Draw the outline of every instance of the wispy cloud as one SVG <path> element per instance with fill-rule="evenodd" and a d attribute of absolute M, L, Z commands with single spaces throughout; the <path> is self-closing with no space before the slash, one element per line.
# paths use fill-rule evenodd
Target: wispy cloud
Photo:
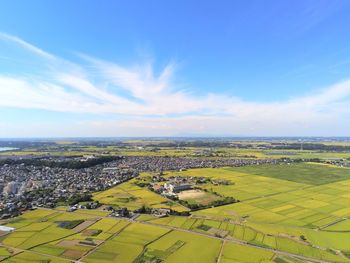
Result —
<path fill-rule="evenodd" d="M 21 46 L 38 55 L 48 59 L 54 59 L 56 58 L 52 55 L 29 43 L 23 40 L 22 39 L 12 35 L 6 34 L 2 32 L 0 32 L 0 39 L 7 41 L 9 41 L 13 43 Z"/>
<path fill-rule="evenodd" d="M 300 2 L 300 9 L 295 11 L 302 15 L 295 26 L 296 32 L 300 34 L 305 33 L 312 29 L 336 14 L 340 10 L 346 5 L 346 1 L 336 0 L 307 0 Z"/>
<path fill-rule="evenodd" d="M 288 134 L 292 131 L 299 134 L 311 131 L 315 134 L 319 134 L 317 129 L 324 129 L 332 125 L 342 129 L 347 127 L 344 120 L 348 120 L 350 109 L 350 80 L 341 82 L 329 87 L 304 95 L 284 101 L 280 101 L 265 103 L 249 101 L 219 93 L 197 96 L 177 85 L 175 81 L 176 69 L 176 63 L 169 63 L 157 75 L 150 63 L 126 67 L 115 63 L 84 55 L 78 55 L 82 62 L 78 63 L 66 60 L 42 50 L 17 37 L 0 33 L 0 39 L 40 59 L 40 67 L 33 70 L 29 67 L 23 67 L 18 71 L 0 72 L 0 107 L 9 107 L 27 109 L 38 109 L 50 111 L 78 113 L 113 114 L 122 118 L 118 122 L 114 121 L 97 122 L 93 121 L 82 124 L 97 131 L 101 126 L 110 127 L 110 131 L 116 130 L 128 133 L 138 131 L 146 134 L 151 133 L 155 135 L 172 135 L 186 132 L 190 133 L 243 134 L 265 134 L 269 132 L 276 135 L 276 131 L 281 134 Z M 6 68 L 7 60 L 0 59 L 0 68 Z"/>

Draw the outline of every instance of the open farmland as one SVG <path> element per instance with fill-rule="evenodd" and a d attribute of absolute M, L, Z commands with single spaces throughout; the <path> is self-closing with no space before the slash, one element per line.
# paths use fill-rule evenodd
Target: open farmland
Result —
<path fill-rule="evenodd" d="M 224 262 L 249 262 L 249 253 L 255 253 L 255 260 L 273 261 L 276 256 L 274 252 L 248 245 L 232 243 L 230 239 L 224 239 L 217 236 L 217 232 L 202 230 L 201 226 L 205 225 L 213 229 L 218 228 L 226 231 L 231 234 L 235 226 L 226 222 L 198 219 L 193 219 L 186 217 L 168 217 L 156 219 L 150 216 L 141 216 L 139 222 L 133 222 L 106 217 L 91 218 L 89 215 L 63 212 L 59 212 L 44 210 L 37 210 L 32 212 L 25 213 L 21 218 L 22 224 L 26 223 L 26 228 L 38 229 L 39 214 L 46 216 L 47 221 L 56 223 L 65 220 L 82 220 L 86 222 L 94 220 L 95 222 L 83 228 L 60 237 L 55 236 L 55 240 L 49 239 L 43 240 L 38 244 L 35 236 L 28 235 L 27 242 L 33 242 L 33 246 L 25 248 L 20 244 L 5 245 L 7 251 L 14 251 L 14 254 L 6 254 L 4 249 L 0 250 L 4 254 L 5 262 L 69 262 L 74 259 L 83 262 L 150 262 L 156 259 L 166 262 L 198 262 L 211 263 L 220 258 Z M 8 235 L 5 240 L 15 238 L 17 232 L 25 232 L 20 230 L 20 225 L 17 229 Z M 201 253 L 193 253 L 193 251 L 201 251 Z M 19 224 L 12 222 L 7 225 Z M 148 220 L 141 220 L 143 218 Z"/>
<path fill-rule="evenodd" d="M 246 242 L 254 247 L 267 247 L 275 250 L 279 250 L 298 255 L 334 262 L 347 262 L 350 261 L 342 256 L 336 255 L 330 251 L 314 247 L 311 241 L 318 238 L 326 239 L 331 235 L 322 232 L 299 228 L 294 228 L 268 224 L 240 223 L 234 221 L 223 219 L 208 219 L 208 217 L 195 216 L 191 218 L 173 217 L 154 219 L 146 218 L 141 220 L 154 224 L 164 225 L 178 229 L 184 229 L 196 233 L 214 236 L 225 237 L 229 239 L 239 240 Z M 349 245 L 340 245 L 340 242 L 333 242 L 338 249 L 342 248 L 346 250 Z M 310 241 L 306 242 L 300 239 L 300 235 L 305 235 Z M 316 242 L 318 246 L 325 245 L 321 242 Z M 243 262 L 250 262 L 243 260 L 244 256 L 250 255 L 241 255 Z M 345 235 L 339 235 L 344 241 Z M 250 246 L 247 250 L 251 248 Z"/>
<path fill-rule="evenodd" d="M 237 262 L 235 261 L 241 262 L 252 263 L 269 262 L 273 262 L 274 254 L 274 253 L 261 250 L 241 245 L 231 243 L 227 243 L 224 245 L 223 252 L 221 262 L 226 263 Z"/>
<path fill-rule="evenodd" d="M 180 258 L 182 262 L 214 262 L 217 257 L 220 250 L 221 245 L 219 240 L 213 239 L 206 237 L 198 236 L 188 233 L 184 232 L 172 231 L 172 232 L 159 239 L 148 246 L 145 254 L 149 257 L 153 256 L 165 260 L 166 262 L 173 263 L 178 262 Z M 193 251 L 200 251 L 200 253 L 193 253 Z M 205 247 L 207 249 L 202 249 Z"/>
<path fill-rule="evenodd" d="M 71 261 L 60 258 L 47 256 L 45 255 L 41 255 L 36 253 L 26 252 L 28 251 L 19 253 L 12 257 L 3 261 L 3 262 L 12 263 L 18 263 L 37 262 L 47 262 L 68 263 Z"/>
<path fill-rule="evenodd" d="M 127 221 L 122 221 L 111 218 L 103 218 L 88 226 L 83 229 L 76 234 L 33 248 L 32 250 L 39 253 L 43 253 L 58 256 L 72 260 L 76 260 L 79 259 L 94 249 L 101 244 L 106 240 L 110 238 L 124 228 L 129 224 Z"/>
<path fill-rule="evenodd" d="M 231 196 L 241 201 L 277 193 L 287 192 L 306 187 L 309 185 L 287 181 L 269 177 L 257 176 L 245 173 L 229 168 L 205 168 L 203 169 L 192 169 L 181 172 L 169 172 L 165 173 L 165 178 L 172 176 L 195 177 L 204 177 L 216 180 L 226 180 L 231 183 L 227 185 L 200 184 L 200 188 L 206 189 L 224 196 Z"/>
<path fill-rule="evenodd" d="M 95 220 L 95 218 L 91 216 L 71 213 L 70 214 L 64 213 L 54 212 L 47 210 L 34 210 L 36 211 L 29 212 L 18 218 L 8 223 L 7 226 L 14 227 L 16 231 L 3 238 L 2 242 L 5 246 L 14 247 L 22 249 L 29 249 L 45 243 L 60 239 L 75 234 L 76 232 L 74 228 L 64 228 L 59 226 L 63 222 L 81 222 L 82 224 L 86 221 Z"/>
<path fill-rule="evenodd" d="M 37 156 L 50 154 L 52 156 L 72 156 L 93 155 L 104 156 L 111 155 L 134 156 L 173 156 L 180 157 L 199 156 L 227 158 L 261 159 L 270 158 L 312 159 L 317 158 L 321 159 L 350 158 L 350 153 L 347 151 L 331 151 L 309 150 L 301 150 L 299 145 L 299 149 L 268 149 L 272 145 L 263 141 L 247 142 L 237 141 L 228 141 L 226 145 L 219 145 L 211 150 L 209 154 L 202 154 L 203 147 L 190 146 L 191 142 L 183 143 L 189 145 L 178 148 L 178 142 L 174 141 L 167 141 L 168 146 L 164 146 L 164 142 L 160 141 L 129 140 L 124 142 L 127 146 L 123 145 L 123 147 L 110 145 L 106 146 L 94 145 L 85 145 L 78 141 L 57 141 L 55 145 L 46 146 L 42 148 L 30 147 L 26 147 L 19 149 L 2 152 L 0 150 L 0 156 L 29 156 L 27 155 Z M 321 142 L 325 145 L 332 146 L 349 146 L 350 142 Z M 245 145 L 249 147 L 228 147 L 229 142 L 235 145 Z M 267 149 L 259 149 L 260 145 L 265 145 Z M 69 148 L 69 152 L 63 150 Z"/>
<path fill-rule="evenodd" d="M 350 181 L 347 174 L 349 170 L 345 168 L 335 168 L 331 166 L 306 163 L 308 164 L 278 165 L 269 167 L 276 175 L 278 168 L 282 174 L 287 168 L 287 173 L 299 172 L 297 181 L 305 175 L 303 182 L 294 182 L 290 180 L 283 180 L 284 175 L 279 178 L 275 175 L 270 176 L 265 166 L 255 166 L 253 173 L 247 173 L 251 167 L 211 169 L 199 169 L 180 172 L 168 172 L 165 176 L 179 176 L 208 177 L 212 179 L 224 179 L 232 182 L 231 184 L 214 186 L 210 184 L 200 185 L 205 189 L 236 198 L 242 202 L 197 211 L 192 213 L 196 216 L 186 220 L 182 217 L 153 219 L 145 218 L 144 220 L 159 224 L 186 229 L 197 232 L 204 232 L 216 235 L 226 235 L 261 246 L 265 246 L 289 252 L 331 261 L 347 261 L 346 256 L 350 250 L 350 238 L 347 232 L 349 228 L 350 207 L 349 202 Z M 333 249 L 333 251 L 342 251 L 343 256 L 336 255 L 326 249 Z M 255 172 L 262 167 L 261 176 Z"/>
<path fill-rule="evenodd" d="M 180 212 L 189 210 L 187 208 L 144 188 L 135 185 L 135 179 L 125 183 L 114 187 L 108 190 L 99 193 L 95 193 L 93 198 L 101 203 L 117 207 L 126 207 L 131 210 L 139 209 L 144 206 L 155 208 L 170 208 Z"/>
<path fill-rule="evenodd" d="M 142 214 L 138 217 L 126 220 L 113 218 L 108 211 L 79 209 L 74 212 L 66 212 L 63 207 L 56 209 L 40 209 L 25 213 L 19 217 L 6 221 L 6 226 L 14 227 L 15 231 L 2 237 L 0 255 L 7 262 L 24 262 L 25 258 L 34 262 L 49 260 L 53 262 L 64 262 L 75 261 L 96 263 L 101 262 L 152 262 L 156 260 L 160 262 L 214 262 L 218 260 L 225 263 L 238 262 L 304 262 L 314 260 L 321 262 L 350 262 L 350 193 L 349 169 L 316 163 L 291 163 L 293 164 L 264 165 L 237 167 L 192 169 L 181 171 L 165 171 L 163 175 L 165 182 L 169 178 L 185 179 L 184 182 L 199 182 L 194 189 L 179 191 L 179 200 L 167 198 L 140 185 L 151 180 L 156 173 L 143 173 L 135 178 L 102 192 L 94 193 L 93 198 L 103 204 L 119 208 L 125 207 L 132 211 L 142 207 L 155 208 L 170 208 L 178 212 L 190 210 L 179 203 L 182 199 L 189 203 L 210 204 L 217 199 L 230 197 L 239 202 L 191 211 L 191 216 L 172 216 L 158 217 L 148 214 Z"/>
<path fill-rule="evenodd" d="M 245 173 L 264 176 L 287 180 L 299 183 L 302 183 L 314 185 L 320 185 L 350 179 L 350 169 L 345 169 L 343 168 L 317 164 L 307 163 L 300 163 L 298 164 L 291 164 L 271 165 L 249 166 L 234 168 L 233 170 Z"/>
<path fill-rule="evenodd" d="M 86 262 L 108 262 L 113 261 L 128 262 L 132 262 L 143 252 L 144 246 L 166 234 L 169 230 L 165 228 L 162 228 L 155 226 L 144 225 L 136 223 L 128 226 L 121 233 L 110 239 L 102 245 L 95 251 L 87 257 L 85 259 Z"/>
<path fill-rule="evenodd" d="M 149 0 L 105 0 L 0 0 L 0 263 L 350 263 L 350 0 Z"/>
<path fill-rule="evenodd" d="M 342 251 L 345 256 L 350 249 L 350 237 L 347 233 L 349 226 L 348 219 L 350 215 L 349 195 L 350 187 L 350 180 L 348 180 L 348 168 L 335 168 L 318 165 L 306 164 L 299 172 L 303 174 L 302 170 L 306 168 L 305 179 L 298 189 L 291 190 L 279 193 L 271 193 L 238 203 L 199 211 L 195 215 L 225 220 L 229 219 L 241 226 L 233 232 L 237 238 L 260 243 L 275 248 L 307 255 L 317 255 L 324 259 L 331 260 L 331 254 L 325 255 L 325 251 L 307 251 L 303 248 L 294 249 L 290 246 L 283 246 L 288 242 L 294 242 L 294 246 L 309 245 Z M 262 177 L 269 178 L 267 170 L 272 170 L 276 175 L 278 167 L 284 173 L 284 165 L 267 169 L 263 167 Z M 251 171 L 250 167 L 229 169 L 234 173 Z M 245 237 L 247 229 L 252 235 L 258 237 L 258 240 Z M 252 175 L 255 179 L 259 167 L 255 167 Z M 329 176 L 333 171 L 334 177 L 328 184 Z M 311 174 L 310 169 L 315 167 L 316 171 Z M 323 173 L 318 173 L 319 169 L 324 169 Z M 271 184 L 271 189 L 278 186 Z M 339 176 L 343 170 L 343 175 Z M 230 193 L 234 195 L 234 190 Z"/>

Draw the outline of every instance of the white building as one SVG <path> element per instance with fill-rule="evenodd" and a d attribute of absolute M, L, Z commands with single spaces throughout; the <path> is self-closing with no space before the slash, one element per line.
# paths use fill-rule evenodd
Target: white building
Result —
<path fill-rule="evenodd" d="M 16 228 L 4 226 L 0 225 L 0 232 L 13 232 L 15 229 Z"/>

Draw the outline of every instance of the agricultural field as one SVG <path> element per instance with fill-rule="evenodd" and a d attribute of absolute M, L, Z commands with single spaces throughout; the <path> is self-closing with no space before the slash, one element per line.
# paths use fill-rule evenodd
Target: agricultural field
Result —
<path fill-rule="evenodd" d="M 93 222 L 97 219 L 93 216 L 70 213 L 61 213 L 49 210 L 36 210 L 27 213 L 9 222 L 6 226 L 13 227 L 17 230 L 2 239 L 2 244 L 5 246 L 23 249 L 30 249 L 39 245 L 73 235 L 74 235 L 81 224 L 86 224 L 86 222 Z"/>
<path fill-rule="evenodd" d="M 243 241 L 251 245 L 249 248 L 270 248 L 274 250 L 279 250 L 307 257 L 333 262 L 349 262 L 349 260 L 330 251 L 314 247 L 314 244 L 326 246 L 321 242 L 313 243 L 314 239 L 321 238 L 325 240 L 331 236 L 320 234 L 316 231 L 290 228 L 268 224 L 240 223 L 225 219 L 209 219 L 206 217 L 195 216 L 190 218 L 178 217 L 172 217 L 156 219 L 148 218 L 139 218 L 141 220 L 155 224 L 164 225 L 178 229 L 184 229 L 192 232 L 196 232 L 207 235 Z M 338 249 L 343 248 L 347 249 L 348 245 L 338 246 L 340 242 L 335 243 Z M 299 237 L 303 235 L 307 236 L 305 241 Z M 345 235 L 337 237 L 345 239 Z"/>
<path fill-rule="evenodd" d="M 60 258 L 48 256 L 30 252 L 24 251 L 26 252 L 21 252 L 17 254 L 12 257 L 5 260 L 2 262 L 11 263 L 24 263 L 31 262 L 29 263 L 40 262 L 47 262 L 64 263 L 68 263 L 71 261 Z"/>
<path fill-rule="evenodd" d="M 14 250 L 13 249 L 9 249 L 5 247 L 0 247 L 0 261 L 14 254 Z"/>
<path fill-rule="evenodd" d="M 6 226 L 15 228 L 15 231 L 0 237 L 0 259 L 4 262 L 67 262 L 73 261 L 97 263 L 118 262 L 146 263 L 151 262 L 215 262 L 219 260 L 224 263 L 241 262 L 297 262 L 350 262 L 350 169 L 314 163 L 295 163 L 291 164 L 250 166 L 230 168 L 215 168 L 193 169 L 182 171 L 165 171 L 163 177 L 208 178 L 191 190 L 186 190 L 179 193 L 179 198 L 188 202 L 207 204 L 219 197 L 231 197 L 240 202 L 192 211 L 190 216 L 172 216 L 158 217 L 147 213 L 131 219 L 120 219 L 111 217 L 109 212 L 101 210 L 86 210 L 80 209 L 74 212 L 65 212 L 66 206 L 55 209 L 38 209 L 1 223 Z M 178 212 L 190 210 L 175 200 L 171 200 L 136 184 L 141 181 L 133 179 L 102 192 L 94 193 L 93 198 L 104 204 L 113 206 L 117 208 L 126 207 L 132 211 L 144 206 L 152 208 L 170 208 Z M 142 180 L 151 177 L 154 173 L 143 173 L 138 177 Z"/>
<path fill-rule="evenodd" d="M 208 177 L 212 179 L 220 178 L 231 181 L 231 184 L 214 186 L 210 184 L 203 184 L 201 187 L 226 196 L 231 196 L 240 200 L 240 202 L 192 212 L 192 217 L 186 220 L 181 217 L 159 219 L 141 218 L 139 219 L 163 225 L 186 229 L 197 232 L 204 232 L 215 235 L 227 235 L 260 246 L 276 249 L 319 259 L 337 262 L 348 261 L 347 256 L 350 250 L 350 237 L 348 233 L 350 226 L 350 186 L 349 169 L 310 163 L 269 166 L 210 169 L 197 169 L 180 172 L 167 172 L 165 176 L 181 176 Z M 288 177 L 296 176 L 290 180 L 285 180 L 286 173 Z"/>
<path fill-rule="evenodd" d="M 219 262 L 228 263 L 235 262 L 258 263 L 263 262 L 267 263 L 269 262 L 273 262 L 274 254 L 273 252 L 261 250 L 254 248 L 241 245 L 232 243 L 226 243 L 224 246 L 221 261 Z"/>
<path fill-rule="evenodd" d="M 206 168 L 202 169 L 193 169 L 181 172 L 165 172 L 165 178 L 172 176 L 197 177 L 204 177 L 216 180 L 225 180 L 230 183 L 226 185 L 219 184 L 215 185 L 211 183 L 201 184 L 200 188 L 206 189 L 211 192 L 217 193 L 224 196 L 229 196 L 241 201 L 247 200 L 258 197 L 273 194 L 287 192 L 309 186 L 308 185 L 299 183 L 291 182 L 274 178 L 254 175 L 241 172 L 231 168 Z M 270 186 L 274 184 L 274 188 Z"/>
<path fill-rule="evenodd" d="M 197 236 L 190 233 L 175 231 L 173 231 L 147 246 L 147 247 L 144 253 L 143 257 L 150 258 L 159 258 L 167 262 L 172 263 L 179 262 L 179 258 L 182 262 L 214 262 L 217 257 L 220 250 L 221 243 L 219 240 L 201 236 Z M 194 251 L 200 251 L 200 253 L 194 253 Z M 207 249 L 203 249 L 204 246 Z"/>
<path fill-rule="evenodd" d="M 159 195 L 145 188 L 140 187 L 135 184 L 136 181 L 134 179 L 114 187 L 105 191 L 96 193 L 93 195 L 93 199 L 101 203 L 109 205 L 116 207 L 126 207 L 131 210 L 135 210 L 145 206 L 153 208 L 170 208 L 174 210 L 179 212 L 188 211 L 189 209 L 173 201 Z"/>
<path fill-rule="evenodd" d="M 122 262 L 133 262 L 143 251 L 145 246 L 169 232 L 168 229 L 150 225 L 146 225 L 135 223 L 125 228 L 121 233 L 110 239 L 102 245 L 96 250 L 85 258 L 85 262 L 113 262 L 117 261 Z"/>
<path fill-rule="evenodd" d="M 270 177 L 280 179 L 301 183 L 315 185 L 320 185 L 350 179 L 350 169 L 346 169 L 338 167 L 334 167 L 320 164 L 306 163 L 300 163 L 296 164 L 267 165 L 253 166 L 246 166 L 237 168 L 233 168 L 233 170 L 245 173 Z"/>
<path fill-rule="evenodd" d="M 39 253 L 43 253 L 55 256 L 59 256 L 71 260 L 76 260 L 81 258 L 101 244 L 106 240 L 110 238 L 117 233 L 127 226 L 129 223 L 126 221 L 117 220 L 112 218 L 102 218 L 97 221 L 93 222 L 83 225 L 77 234 L 72 235 L 61 239 L 38 246 L 32 249 L 34 251 Z"/>
<path fill-rule="evenodd" d="M 176 141 L 158 141 L 126 140 L 123 147 L 115 145 L 102 146 L 96 145 L 86 145 L 82 144 L 78 141 L 55 141 L 56 145 L 45 146 L 41 147 L 28 147 L 10 151 L 0 152 L 0 156 L 36 156 L 40 155 L 63 156 L 81 156 L 85 155 L 106 156 L 110 155 L 114 156 L 118 155 L 123 156 L 161 156 L 184 157 L 228 158 L 255 159 L 261 159 L 270 158 L 277 159 L 281 158 L 302 159 L 312 159 L 317 158 L 325 160 L 338 158 L 349 159 L 350 155 L 349 151 L 329 151 L 296 149 L 292 150 L 286 149 L 268 149 L 273 146 L 269 142 L 259 141 L 227 141 L 227 145 L 233 144 L 236 145 L 246 145 L 242 148 L 232 147 L 221 145 L 212 148 L 208 143 L 208 147 L 202 146 L 201 147 L 191 146 L 191 143 L 187 142 L 188 146 L 178 147 Z M 350 142 L 330 142 L 321 142 L 321 144 L 328 146 L 350 146 Z M 267 148 L 259 148 L 263 145 L 267 146 Z M 296 143 L 291 141 L 285 143 Z M 208 151 L 209 153 L 202 153 Z"/>
<path fill-rule="evenodd" d="M 1 241 L 0 252 L 4 262 L 56 262 L 60 263 L 78 260 L 82 262 L 151 262 L 156 259 L 165 262 L 202 262 L 206 263 L 215 262 L 219 257 L 224 262 L 248 262 L 254 252 L 256 261 L 273 262 L 276 254 L 263 248 L 234 243 L 229 239 L 224 239 L 218 236 L 219 231 L 211 231 L 214 229 L 233 229 L 228 222 L 198 219 L 194 219 L 187 217 L 172 217 L 158 218 L 148 215 L 141 215 L 138 222 L 108 217 L 92 217 L 86 214 L 81 214 L 65 212 L 60 212 L 53 210 L 35 210 L 24 214 L 16 220 L 10 220 L 6 225 L 16 227 L 15 231 L 9 234 Z M 58 233 L 60 228 L 66 231 L 65 235 L 49 238 L 37 240 L 38 236 L 30 234 L 31 232 L 41 233 L 44 228 L 38 226 L 44 221 L 49 224 L 49 228 L 55 226 Z M 23 241 L 30 245 L 26 246 L 21 243 L 7 241 L 18 238 L 18 233 L 26 237 Z M 63 221 L 72 223 L 59 226 Z M 204 225 L 212 229 L 208 230 L 203 229 Z M 201 251 L 201 253 L 194 253 L 194 251 Z M 241 254 L 245 251 L 249 254 Z M 222 232 L 231 233 L 226 230 Z M 71 222 L 80 222 L 76 224 Z M 25 235 L 26 231 L 30 233 Z"/>

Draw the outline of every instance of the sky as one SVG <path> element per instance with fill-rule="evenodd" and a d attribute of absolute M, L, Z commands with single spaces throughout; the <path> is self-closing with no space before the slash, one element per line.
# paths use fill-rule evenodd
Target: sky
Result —
<path fill-rule="evenodd" d="M 46 137 L 193 136 L 350 136 L 350 0 L 234 0 L 207 1 L 203 0 L 96 1 L 70 0 L 51 1 L 43 0 L 1 0 L 0 5 L 0 138 Z"/>

